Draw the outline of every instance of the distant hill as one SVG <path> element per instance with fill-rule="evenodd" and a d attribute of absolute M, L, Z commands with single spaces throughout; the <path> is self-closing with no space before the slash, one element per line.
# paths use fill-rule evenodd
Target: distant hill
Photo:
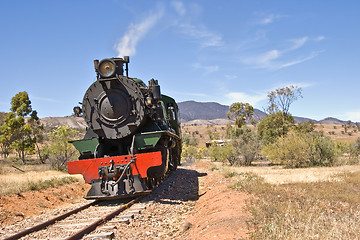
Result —
<path fill-rule="evenodd" d="M 69 117 L 47 117 L 40 119 L 41 123 L 42 123 L 47 127 L 52 128 L 56 128 L 63 125 L 67 126 L 71 128 L 78 129 L 84 129 L 88 126 L 87 125 L 83 117 L 67 116 Z"/>
<path fill-rule="evenodd" d="M 229 110 L 229 106 L 220 104 L 215 102 L 205 102 L 187 101 L 178 103 L 180 114 L 180 118 L 182 122 L 187 122 L 201 119 L 202 120 L 218 120 L 216 121 L 212 121 L 213 123 L 218 122 L 225 122 L 218 119 L 228 119 L 226 114 Z M 266 113 L 258 109 L 254 109 L 254 114 L 253 116 L 256 121 L 259 121 L 267 115 Z M 310 120 L 310 118 L 298 117 L 294 117 L 296 122 L 306 122 Z M 316 119 L 312 121 L 317 122 Z"/>
<path fill-rule="evenodd" d="M 301 117 L 293 116 L 294 119 L 296 123 L 301 123 L 305 122 L 312 121 L 315 123 L 318 123 L 319 121 L 313 119 Z"/>
<path fill-rule="evenodd" d="M 337 124 L 342 125 L 346 123 L 346 121 L 344 121 L 331 117 L 327 117 L 329 118 L 326 118 L 322 120 L 319 121 L 319 123 L 324 124 Z"/>
<path fill-rule="evenodd" d="M 225 113 L 229 110 L 229 106 L 218 104 L 220 103 L 212 102 L 202 102 L 188 101 L 184 101 L 186 102 L 182 102 L 178 103 L 180 114 L 180 118 L 182 122 L 185 122 L 198 119 L 209 120 L 218 119 L 222 119 L 227 118 Z"/>

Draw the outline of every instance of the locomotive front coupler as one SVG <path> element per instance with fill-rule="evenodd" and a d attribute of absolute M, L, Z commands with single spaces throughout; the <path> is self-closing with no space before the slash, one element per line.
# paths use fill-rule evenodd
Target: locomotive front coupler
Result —
<path fill-rule="evenodd" d="M 111 165 L 109 166 L 99 167 L 99 177 L 102 178 L 108 178 L 112 179 L 116 177 L 121 175 L 125 168 L 125 166 L 118 165 L 116 166 L 114 165 L 114 161 L 112 160 L 110 160 Z"/>
<path fill-rule="evenodd" d="M 99 176 L 101 180 L 101 192 L 106 195 L 108 196 L 112 195 L 116 195 L 124 191 L 125 187 L 123 186 L 124 182 L 123 181 L 120 185 L 119 182 L 125 180 L 126 178 L 129 184 L 129 188 L 131 192 L 135 192 L 135 189 L 133 185 L 133 178 L 131 168 L 131 164 L 135 162 L 135 157 L 132 157 L 129 162 L 124 166 L 125 165 L 118 166 L 120 165 L 114 165 L 114 161 L 110 160 L 111 165 L 110 166 L 102 167 L 99 168 Z"/>
<path fill-rule="evenodd" d="M 135 161 L 136 157 L 134 155 L 126 165 L 115 165 L 113 160 L 110 160 L 110 166 L 99 167 L 99 178 L 106 179 L 113 179 L 117 177 L 118 177 L 116 181 L 113 185 L 116 185 L 118 182 L 126 177 L 130 177 L 128 176 L 131 175 L 131 164 L 136 162 Z"/>

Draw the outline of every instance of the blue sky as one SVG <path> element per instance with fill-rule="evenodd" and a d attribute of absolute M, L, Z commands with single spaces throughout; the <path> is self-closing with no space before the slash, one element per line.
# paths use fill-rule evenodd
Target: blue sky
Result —
<path fill-rule="evenodd" d="M 81 101 L 86 90 L 96 79 L 93 66 L 93 59 L 130 55 L 129 75 L 147 81 L 152 78 L 158 79 L 163 93 L 172 96 L 178 101 L 194 100 L 204 102 L 216 102 L 229 105 L 234 102 L 248 102 L 260 110 L 267 107 L 267 92 L 292 84 L 303 88 L 303 97 L 292 104 L 289 110 L 293 115 L 307 117 L 319 120 L 329 116 L 345 120 L 360 121 L 359 91 L 360 87 L 360 1 L 275 1 L 234 0 L 222 1 L 205 0 L 193 1 L 150 1 L 146 0 L 132 1 L 109 0 L 105 1 L 86 0 L 60 1 L 13 1 L 1 1 L 0 16 L 0 68 L 1 74 L 0 111 L 9 111 L 11 98 L 20 91 L 28 91 L 33 108 L 38 111 L 40 117 L 70 115 L 74 106 Z"/>

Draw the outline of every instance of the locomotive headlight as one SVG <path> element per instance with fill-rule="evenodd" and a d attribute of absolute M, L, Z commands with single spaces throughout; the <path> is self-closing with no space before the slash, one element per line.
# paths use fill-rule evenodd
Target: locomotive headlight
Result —
<path fill-rule="evenodd" d="M 116 70 L 116 65 L 114 61 L 110 59 L 105 59 L 101 60 L 98 66 L 98 70 L 99 74 L 103 77 L 110 77 L 114 75 Z"/>
<path fill-rule="evenodd" d="M 152 98 L 148 97 L 146 99 L 146 105 L 150 107 L 152 104 Z"/>

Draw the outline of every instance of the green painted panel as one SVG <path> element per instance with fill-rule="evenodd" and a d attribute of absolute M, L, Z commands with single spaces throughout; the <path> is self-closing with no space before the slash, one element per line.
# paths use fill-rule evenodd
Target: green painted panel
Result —
<path fill-rule="evenodd" d="M 91 154 L 94 154 L 95 149 L 98 144 L 99 143 L 97 138 L 93 138 L 93 139 L 80 140 L 74 141 L 71 142 L 79 152 L 83 155 L 84 153 L 88 153 L 91 152 Z"/>
<path fill-rule="evenodd" d="M 161 137 L 162 133 L 163 132 L 153 132 L 149 133 L 143 133 L 135 136 L 135 147 L 139 150 L 149 149 L 155 147 L 155 146 Z"/>

